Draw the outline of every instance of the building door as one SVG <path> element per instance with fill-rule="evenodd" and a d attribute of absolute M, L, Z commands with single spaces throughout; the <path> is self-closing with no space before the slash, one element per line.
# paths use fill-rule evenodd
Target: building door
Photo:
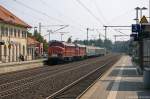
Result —
<path fill-rule="evenodd" d="M 8 46 L 4 45 L 4 52 L 5 62 L 7 62 L 7 47 Z"/>
<path fill-rule="evenodd" d="M 15 59 L 15 46 L 13 44 L 12 49 L 12 60 L 14 63 Z"/>
<path fill-rule="evenodd" d="M 19 57 L 18 54 L 18 45 L 16 45 L 16 60 L 17 62 Z"/>
<path fill-rule="evenodd" d="M 2 45 L 0 45 L 0 61 L 2 61 Z"/>

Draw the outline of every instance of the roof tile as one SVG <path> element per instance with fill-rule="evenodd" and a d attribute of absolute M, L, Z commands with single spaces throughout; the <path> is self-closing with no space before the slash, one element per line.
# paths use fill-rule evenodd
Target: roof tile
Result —
<path fill-rule="evenodd" d="M 9 11 L 0 5 L 0 21 L 11 24 L 15 25 L 19 25 L 27 28 L 31 28 L 31 26 L 26 23 L 19 18 L 17 17 Z"/>

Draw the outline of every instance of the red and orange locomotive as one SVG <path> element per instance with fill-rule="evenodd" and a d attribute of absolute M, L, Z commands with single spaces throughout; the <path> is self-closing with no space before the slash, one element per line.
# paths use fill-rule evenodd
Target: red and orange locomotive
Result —
<path fill-rule="evenodd" d="M 97 47 L 93 46 L 87 46 L 78 44 L 70 43 L 63 42 L 57 41 L 52 41 L 49 43 L 48 54 L 48 63 L 56 63 L 64 61 L 70 61 L 75 60 L 82 59 L 86 57 L 104 56 L 105 55 L 107 51 L 106 52 L 106 48 Z"/>
<path fill-rule="evenodd" d="M 63 42 L 57 41 L 52 41 L 49 43 L 48 54 L 48 61 L 57 62 L 66 61 L 70 61 L 83 58 L 86 56 L 86 47 L 82 45 L 70 43 Z"/>

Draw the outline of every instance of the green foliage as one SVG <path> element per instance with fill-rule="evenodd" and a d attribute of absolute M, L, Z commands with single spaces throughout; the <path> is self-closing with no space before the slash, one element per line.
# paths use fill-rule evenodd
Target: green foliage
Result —
<path fill-rule="evenodd" d="M 44 52 L 47 52 L 48 48 L 48 44 L 46 40 L 44 40 L 43 44 L 43 48 Z"/>
<path fill-rule="evenodd" d="M 72 41 L 71 37 L 69 37 L 67 41 L 69 43 L 73 42 Z"/>
<path fill-rule="evenodd" d="M 104 40 L 103 47 L 105 47 L 109 50 L 112 50 L 112 47 L 113 45 L 111 40 Z"/>
<path fill-rule="evenodd" d="M 27 32 L 28 37 L 32 37 L 32 33 Z"/>
<path fill-rule="evenodd" d="M 40 33 L 36 32 L 38 31 L 36 30 L 35 29 L 33 37 L 38 41 L 42 43 L 44 42 L 44 38 L 42 37 Z"/>
<path fill-rule="evenodd" d="M 28 37 L 33 37 L 38 41 L 41 43 L 43 43 L 43 48 L 44 52 L 47 52 L 48 46 L 48 42 L 43 38 L 41 34 L 36 31 L 38 30 L 35 30 L 33 35 L 31 35 L 33 34 L 28 32 Z"/>
<path fill-rule="evenodd" d="M 119 41 L 115 42 L 115 43 L 113 47 L 113 51 L 118 52 L 130 54 L 131 50 L 130 52 L 131 48 L 130 50 L 131 46 L 130 48 L 130 41 Z"/>
<path fill-rule="evenodd" d="M 111 40 L 101 41 L 103 40 L 99 39 L 97 40 L 89 40 L 87 43 L 87 40 L 77 40 L 74 42 L 80 43 L 78 44 L 89 45 L 100 47 L 105 47 L 109 50 L 113 49 L 112 48 L 112 44 Z"/>

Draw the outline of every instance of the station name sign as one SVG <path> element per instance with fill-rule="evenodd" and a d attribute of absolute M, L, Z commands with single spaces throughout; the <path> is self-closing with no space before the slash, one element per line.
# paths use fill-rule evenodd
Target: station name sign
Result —
<path fill-rule="evenodd" d="M 132 24 L 132 33 L 135 32 L 136 33 L 140 32 L 141 28 L 140 24 Z"/>
<path fill-rule="evenodd" d="M 148 23 L 145 23 L 141 24 L 132 24 L 132 33 L 136 33 L 145 32 L 150 32 L 150 24 Z"/>

